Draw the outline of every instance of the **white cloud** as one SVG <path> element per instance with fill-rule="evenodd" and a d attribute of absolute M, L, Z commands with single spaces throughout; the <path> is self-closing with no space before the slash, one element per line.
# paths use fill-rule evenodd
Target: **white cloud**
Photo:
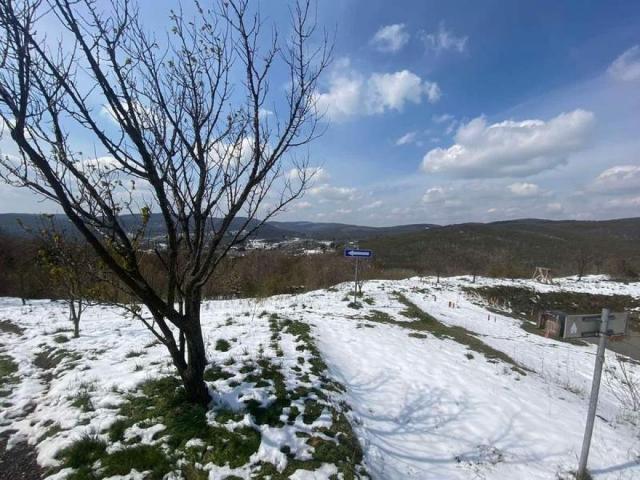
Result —
<path fill-rule="evenodd" d="M 380 200 L 377 200 L 361 207 L 360 206 L 360 210 L 368 210 L 380 208 L 383 204 L 384 203 Z"/>
<path fill-rule="evenodd" d="M 399 138 L 396 140 L 395 144 L 396 146 L 400 146 L 410 144 L 416 142 L 417 132 L 413 131 L 412 131 L 403 135 Z"/>
<path fill-rule="evenodd" d="M 310 195 L 317 198 L 320 203 L 325 203 L 331 201 L 349 201 L 355 199 L 356 189 L 354 188 L 333 186 L 325 183 L 312 188 L 308 191 Z"/>
<path fill-rule="evenodd" d="M 404 24 L 400 23 L 401 24 L 394 24 L 381 27 L 375 34 L 370 43 L 377 49 L 382 52 L 395 53 L 402 49 L 408 42 L 410 38 L 410 34 L 407 32 Z"/>
<path fill-rule="evenodd" d="M 579 109 L 567 113 L 563 113 L 548 121 L 536 120 L 515 121 L 511 120 L 488 125 L 484 117 L 478 117 L 459 127 L 454 138 L 456 143 L 447 149 L 439 148 L 433 149 L 424 156 L 421 167 L 424 172 L 447 172 L 460 177 L 524 177 L 554 168 L 565 163 L 569 154 L 578 150 L 584 146 L 594 121 L 593 113 Z"/>
<path fill-rule="evenodd" d="M 431 82 L 425 81 L 423 85 L 424 90 L 430 103 L 434 103 L 438 101 L 441 97 L 442 92 L 439 86 L 436 82 Z"/>
<path fill-rule="evenodd" d="M 316 98 L 319 110 L 327 115 L 331 120 L 340 120 L 357 114 L 361 107 L 362 99 L 363 81 L 361 77 L 357 76 L 335 76 L 330 79 L 329 88 L 327 92 L 318 94 Z"/>
<path fill-rule="evenodd" d="M 98 171 L 102 172 L 116 170 L 120 165 L 118 161 L 114 157 L 110 156 L 103 156 L 95 158 L 88 159 L 77 162 L 76 167 L 83 171 L 87 172 L 94 171 Z"/>
<path fill-rule="evenodd" d="M 640 45 L 635 45 L 624 52 L 612 62 L 608 69 L 609 74 L 617 80 L 628 81 L 633 81 L 640 80 Z"/>
<path fill-rule="evenodd" d="M 432 116 L 432 120 L 436 123 L 440 124 L 452 121 L 454 118 L 451 114 L 443 113 L 445 114 L 435 115 Z"/>
<path fill-rule="evenodd" d="M 596 190 L 606 192 L 617 192 L 631 190 L 640 190 L 640 165 L 621 165 L 608 168 L 598 176 L 590 187 L 591 190 Z"/>
<path fill-rule="evenodd" d="M 512 184 L 507 187 L 509 191 L 516 196 L 525 197 L 537 196 L 540 192 L 540 187 L 536 184 L 524 182 L 517 182 Z"/>
<path fill-rule="evenodd" d="M 438 101 L 441 95 L 441 90 L 437 83 L 426 80 L 408 70 L 404 70 L 392 73 L 373 73 L 367 79 L 349 67 L 349 62 L 341 62 L 340 66 L 330 77 L 328 91 L 316 95 L 318 108 L 333 120 L 342 120 L 357 115 L 365 115 L 380 114 L 390 110 L 402 111 L 407 103 L 419 104 L 425 99 L 432 104 Z"/>
<path fill-rule="evenodd" d="M 618 197 L 611 199 L 607 201 L 605 206 L 609 208 L 634 208 L 640 207 L 640 196 L 631 196 L 629 197 Z"/>
<path fill-rule="evenodd" d="M 564 212 L 564 208 L 562 204 L 558 202 L 553 202 L 546 204 L 546 208 L 549 212 L 556 213 L 560 213 Z"/>
<path fill-rule="evenodd" d="M 350 209 L 341 208 L 336 210 L 336 213 L 340 215 L 346 215 L 352 213 L 352 211 L 354 210 Z"/>
<path fill-rule="evenodd" d="M 288 171 L 286 176 L 288 180 L 293 181 L 298 181 L 304 177 L 308 180 L 310 180 L 315 183 L 323 183 L 327 181 L 330 177 L 328 173 L 324 168 L 320 167 L 309 167 L 303 170 L 296 168 L 294 168 Z"/>
<path fill-rule="evenodd" d="M 443 21 L 441 22 L 437 31 L 430 33 L 423 32 L 422 37 L 425 47 L 438 53 L 450 50 L 461 53 L 465 51 L 468 39 L 468 36 L 455 36 L 449 29 L 448 31 Z"/>
<path fill-rule="evenodd" d="M 419 105 L 425 96 L 431 104 L 435 102 L 440 98 L 441 93 L 437 84 L 429 81 L 424 81 L 417 75 L 407 70 L 403 70 L 398 72 L 381 74 L 377 73 L 372 74 L 368 81 L 367 88 L 367 110 L 374 113 L 381 113 L 388 109 L 400 111 L 404 108 L 405 104 L 410 102 Z"/>
<path fill-rule="evenodd" d="M 430 204 L 439 202 L 443 200 L 446 196 L 448 194 L 448 190 L 445 190 L 445 188 L 440 186 L 436 186 L 428 189 L 425 193 L 422 199 L 424 203 Z"/>
<path fill-rule="evenodd" d="M 304 201 L 300 201 L 293 203 L 292 209 L 301 210 L 308 209 L 312 207 L 312 205 L 310 202 Z"/>

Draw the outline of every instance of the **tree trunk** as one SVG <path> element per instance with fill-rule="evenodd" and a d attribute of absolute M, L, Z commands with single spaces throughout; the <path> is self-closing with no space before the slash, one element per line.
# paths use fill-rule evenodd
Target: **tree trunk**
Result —
<path fill-rule="evenodd" d="M 69 302 L 69 306 L 70 312 L 69 317 L 73 324 L 74 332 L 74 338 L 78 338 L 80 335 L 79 325 L 80 321 L 80 305 L 76 311 L 75 302 L 72 298 Z"/>
<path fill-rule="evenodd" d="M 186 342 L 186 355 L 180 353 L 181 361 L 175 362 L 178 372 L 182 380 L 188 400 L 191 402 L 206 406 L 210 403 L 210 396 L 204 378 L 204 373 L 207 363 L 206 352 L 202 332 L 200 320 L 200 308 L 201 300 L 199 294 L 195 294 L 191 299 L 185 301 L 185 316 L 186 324 L 183 331 Z"/>

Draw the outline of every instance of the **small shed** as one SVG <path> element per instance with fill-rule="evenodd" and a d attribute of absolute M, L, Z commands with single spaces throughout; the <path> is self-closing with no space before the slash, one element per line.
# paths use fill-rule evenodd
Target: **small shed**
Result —
<path fill-rule="evenodd" d="M 565 322 L 567 316 L 564 312 L 556 310 L 546 310 L 539 313 L 537 321 L 537 328 L 544 330 L 546 337 L 550 337 L 561 338 L 564 333 Z"/>

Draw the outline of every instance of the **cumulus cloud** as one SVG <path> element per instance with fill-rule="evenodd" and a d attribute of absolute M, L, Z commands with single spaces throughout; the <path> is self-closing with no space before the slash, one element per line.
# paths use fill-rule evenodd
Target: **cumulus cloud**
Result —
<path fill-rule="evenodd" d="M 598 175 L 590 187 L 591 190 L 596 190 L 606 192 L 616 192 L 634 190 L 640 190 L 640 165 L 619 165 L 608 168 Z"/>
<path fill-rule="evenodd" d="M 436 186 L 428 189 L 425 193 L 422 199 L 424 203 L 431 204 L 439 202 L 445 199 L 448 194 L 450 193 L 450 189 L 446 189 L 441 186 Z"/>
<path fill-rule="evenodd" d="M 402 49 L 408 42 L 410 38 L 410 34 L 407 32 L 404 24 L 400 23 L 401 24 L 394 24 L 381 27 L 372 38 L 371 43 L 376 49 L 382 52 L 395 53 Z"/>
<path fill-rule="evenodd" d="M 358 115 L 365 115 L 380 114 L 390 110 L 402 111 L 407 103 L 419 104 L 425 99 L 431 103 L 437 102 L 441 95 L 441 90 L 437 83 L 426 80 L 408 70 L 404 70 L 391 73 L 373 73 L 367 79 L 350 68 L 348 62 L 342 62 L 340 68 L 330 76 L 328 91 L 316 94 L 316 98 L 319 109 L 327 115 L 331 120 L 341 120 Z"/>
<path fill-rule="evenodd" d="M 514 195 L 522 197 L 526 197 L 535 196 L 540 193 L 540 187 L 536 184 L 524 182 L 517 182 L 512 184 L 507 187 L 510 192 Z"/>
<path fill-rule="evenodd" d="M 407 70 L 403 70 L 398 72 L 381 74 L 377 73 L 372 74 L 368 82 L 367 89 L 368 111 L 375 113 L 381 113 L 387 110 L 396 110 L 401 111 L 404 107 L 406 103 L 420 104 L 424 96 L 431 103 L 435 102 L 440 98 L 441 94 L 439 87 L 436 83 L 422 80 L 419 76 Z"/>
<path fill-rule="evenodd" d="M 510 120 L 489 125 L 484 117 L 478 117 L 459 127 L 454 138 L 455 144 L 448 148 L 438 148 L 430 150 L 424 157 L 421 166 L 423 171 L 432 173 L 445 172 L 461 177 L 526 177 L 558 166 L 566 163 L 568 155 L 582 148 L 586 143 L 588 135 L 595 120 L 593 113 L 580 109 L 561 114 L 547 121 L 535 120 L 514 121 Z"/>
<path fill-rule="evenodd" d="M 327 92 L 317 94 L 316 98 L 318 107 L 321 112 L 326 113 L 327 117 L 333 120 L 340 120 L 355 115 L 360 111 L 362 102 L 363 80 L 360 76 L 352 75 L 350 76 L 347 75 L 343 76 L 335 76 L 330 79 L 329 88 Z"/>
<path fill-rule="evenodd" d="M 612 62 L 608 69 L 609 74 L 615 79 L 623 81 L 635 81 L 640 80 L 640 45 L 635 45 L 624 52 Z"/>
<path fill-rule="evenodd" d="M 444 22 L 440 22 L 437 32 L 428 33 L 424 32 L 422 34 L 422 39 L 427 49 L 439 53 L 450 50 L 461 53 L 465 51 L 467 45 L 468 37 L 466 36 L 457 36 L 447 29 Z"/>

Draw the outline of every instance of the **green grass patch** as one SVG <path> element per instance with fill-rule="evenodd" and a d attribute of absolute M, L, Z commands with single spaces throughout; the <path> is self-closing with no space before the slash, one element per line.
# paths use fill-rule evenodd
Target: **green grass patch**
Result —
<path fill-rule="evenodd" d="M 64 467 L 72 468 L 76 470 L 68 478 L 74 480 L 95 480 L 116 475 L 126 475 L 133 469 L 142 472 L 148 472 L 146 479 L 153 480 L 160 480 L 173 469 L 173 465 L 169 459 L 158 446 L 146 445 L 139 445 L 128 447 L 110 454 L 106 452 L 107 443 L 97 437 L 85 436 L 59 452 L 57 457 L 62 463 Z M 99 474 L 92 469 L 93 465 L 99 460 L 101 467 Z"/>
<path fill-rule="evenodd" d="M 62 334 L 58 334 L 53 337 L 54 342 L 55 342 L 59 344 L 68 342 L 69 340 L 70 339 L 66 336 Z"/>
<path fill-rule="evenodd" d="M 303 423 L 307 424 L 311 424 L 315 422 L 321 415 L 325 407 L 325 406 L 314 399 L 309 398 L 305 400 L 304 404 L 305 404 L 303 416 Z"/>
<path fill-rule="evenodd" d="M 65 360 L 72 361 L 80 360 L 81 354 L 60 348 L 53 348 L 47 347 L 35 355 L 33 363 L 39 368 L 45 370 L 51 370 L 56 368 L 59 364 Z"/>
<path fill-rule="evenodd" d="M 24 329 L 7 319 L 2 319 L 4 320 L 0 320 L 0 330 L 1 332 L 17 334 L 17 335 L 21 335 L 24 331 Z"/>
<path fill-rule="evenodd" d="M 110 442 L 124 441 L 125 430 L 136 424 L 146 427 L 161 423 L 167 427 L 160 433 L 167 448 L 167 453 L 158 445 L 138 444 L 135 440 L 123 450 L 119 450 L 111 454 L 105 454 L 106 442 L 93 438 L 83 438 L 61 452 L 59 456 L 63 467 L 75 468 L 76 480 L 100 478 L 107 476 L 128 474 L 132 469 L 150 472 L 146 478 L 160 480 L 169 472 L 177 468 L 177 461 L 187 453 L 186 443 L 193 438 L 199 438 L 207 445 L 207 449 L 192 455 L 191 464 L 181 465 L 193 479 L 197 479 L 200 471 L 194 464 L 199 463 L 203 465 L 212 462 L 219 466 L 228 465 L 235 469 L 246 464 L 259 447 L 261 439 L 260 433 L 249 427 L 242 427 L 231 431 L 221 426 L 209 425 L 206 416 L 207 412 L 204 407 L 187 402 L 185 393 L 178 379 L 170 376 L 144 382 L 137 392 L 128 396 L 126 401 L 119 409 L 119 418 L 106 432 Z M 98 476 L 91 466 L 99 459 L 103 467 Z M 240 420 L 243 415 L 235 415 L 233 420 Z M 224 412 L 215 419 L 224 420 Z"/>
<path fill-rule="evenodd" d="M 213 382 L 219 380 L 226 380 L 235 376 L 231 373 L 224 370 L 218 365 L 213 365 L 206 369 L 204 373 L 204 380 Z"/>
<path fill-rule="evenodd" d="M 390 315 L 385 312 L 378 310 L 372 309 L 365 317 L 367 320 L 378 323 L 389 323 L 393 324 L 397 323 Z"/>
<path fill-rule="evenodd" d="M 260 425 L 267 424 L 273 427 L 281 427 L 285 425 L 281 418 L 284 409 L 291 405 L 291 398 L 289 393 L 286 388 L 285 379 L 278 366 L 266 359 L 262 359 L 257 362 L 260 370 L 256 377 L 260 380 L 257 385 L 268 386 L 272 388 L 275 398 L 268 405 L 264 406 L 259 402 L 252 400 L 246 402 L 247 411 L 253 416 L 255 422 Z"/>
<path fill-rule="evenodd" d="M 94 390 L 94 385 L 90 384 L 82 384 L 80 388 L 74 397 L 72 397 L 72 405 L 79 409 L 83 412 L 89 412 L 95 410 L 92 400 L 90 392 Z"/>
<path fill-rule="evenodd" d="M 78 440 L 62 450 L 56 456 L 57 459 L 62 461 L 65 467 L 77 469 L 88 468 L 99 459 L 106 455 L 106 442 L 94 436 L 87 435 Z"/>
<path fill-rule="evenodd" d="M 330 428 L 322 427 L 316 431 L 331 438 L 327 439 L 316 434 L 309 435 L 303 432 L 297 432 L 297 436 L 307 438 L 307 442 L 313 449 L 312 458 L 308 460 L 302 460 L 289 457 L 288 464 L 282 472 L 278 472 L 277 468 L 271 463 L 263 463 L 258 471 L 251 476 L 255 479 L 286 480 L 296 471 L 301 470 L 313 471 L 321 467 L 323 463 L 333 464 L 338 468 L 338 473 L 335 478 L 342 478 L 346 480 L 353 480 L 357 478 L 369 478 L 361 464 L 364 456 L 358 440 L 345 415 L 331 407 L 333 421 Z M 288 453 L 287 446 L 283 446 L 282 453 Z"/>
<path fill-rule="evenodd" d="M 416 332 L 411 332 L 407 335 L 410 337 L 414 338 L 423 339 L 428 338 L 428 336 L 424 334 Z"/>
<path fill-rule="evenodd" d="M 18 379 L 16 375 L 15 375 L 18 370 L 18 366 L 17 365 L 10 356 L 4 354 L 0 354 L 0 397 L 6 396 L 10 390 L 10 386 L 17 383 Z"/>
<path fill-rule="evenodd" d="M 154 480 L 162 480 L 164 476 L 173 469 L 173 464 L 158 446 L 145 444 L 126 448 L 115 452 L 102 458 L 102 464 L 104 468 L 102 475 L 106 476 L 125 475 L 134 469 L 140 472 L 149 472 L 145 479 Z"/>
<path fill-rule="evenodd" d="M 231 347 L 230 343 L 227 340 L 223 339 L 218 339 L 215 345 L 215 349 L 222 352 L 227 352 Z"/>

